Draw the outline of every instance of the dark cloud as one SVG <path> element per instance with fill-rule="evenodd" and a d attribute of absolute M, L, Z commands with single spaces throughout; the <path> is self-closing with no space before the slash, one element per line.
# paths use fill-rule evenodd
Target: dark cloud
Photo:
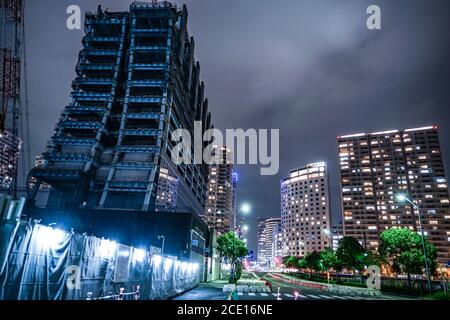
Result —
<path fill-rule="evenodd" d="M 215 125 L 219 128 L 280 128 L 280 174 L 270 177 L 259 176 L 259 168 L 240 165 L 239 200 L 252 202 L 253 208 L 252 217 L 248 217 L 252 231 L 250 245 L 255 246 L 256 216 L 279 216 L 279 181 L 292 169 L 312 161 L 323 160 L 329 163 L 333 210 L 333 218 L 338 219 L 340 215 L 336 136 L 341 134 L 420 126 L 435 123 L 440 125 L 441 140 L 448 170 L 450 155 L 450 120 L 448 83 L 450 79 L 449 25 L 450 5 L 449 1 L 319 1 L 193 0 L 187 2 L 189 13 L 189 30 L 196 40 L 196 58 L 200 60 L 202 77 L 205 82 Z M 31 130 L 33 138 L 32 155 L 42 152 L 64 105 L 69 101 L 70 84 L 75 75 L 74 69 L 81 44 L 82 31 L 70 31 L 65 28 L 65 10 L 69 4 L 79 4 L 83 10 L 95 10 L 98 2 L 90 0 L 42 0 L 29 2 L 27 10 L 27 43 L 29 71 Z M 379 4 L 382 11 L 382 30 L 370 31 L 365 27 L 366 9 L 369 4 Z M 128 8 L 128 1 L 98 1 L 108 8 Z"/>

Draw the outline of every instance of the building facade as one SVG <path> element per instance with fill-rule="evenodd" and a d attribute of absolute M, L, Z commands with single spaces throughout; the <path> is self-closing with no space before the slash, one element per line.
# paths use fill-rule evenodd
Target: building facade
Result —
<path fill-rule="evenodd" d="M 417 215 L 412 206 L 407 203 L 399 203 L 395 196 L 399 194 L 407 194 L 415 204 L 419 206 L 422 218 L 424 233 L 436 247 L 438 260 L 441 264 L 450 260 L 450 204 L 447 179 L 444 167 L 437 126 L 429 126 L 420 128 L 355 134 L 338 137 L 344 230 L 344 235 L 357 238 L 367 249 L 376 250 L 379 246 L 379 236 L 382 231 L 392 227 L 406 227 L 415 231 L 419 231 Z"/>
<path fill-rule="evenodd" d="M 260 266 L 272 268 L 282 261 L 282 241 L 281 222 L 281 218 L 258 218 L 258 225 L 257 242 L 258 248 L 257 252 L 258 256 L 258 263 Z"/>
<path fill-rule="evenodd" d="M 128 11 L 122 12 L 104 11 L 100 8 L 94 13 L 87 13 L 85 17 L 85 36 L 76 69 L 77 77 L 73 82 L 72 101 L 64 110 L 46 150 L 43 155 L 45 162 L 31 171 L 31 176 L 36 179 L 36 185 L 28 197 L 34 198 L 41 182 L 49 184 L 51 188 L 47 206 L 61 208 L 82 206 L 97 209 L 129 209 L 153 212 L 157 196 L 159 176 L 164 173 L 178 178 L 177 208 L 202 214 L 205 210 L 208 175 L 208 166 L 204 164 L 175 164 L 171 159 L 171 153 L 178 142 L 172 141 L 171 136 L 176 129 L 187 129 L 193 137 L 194 121 L 201 121 L 202 133 L 212 126 L 204 84 L 200 79 L 200 66 L 194 57 L 195 41 L 188 35 L 186 6 L 178 8 L 170 2 L 149 2 L 134 2 Z M 159 169 L 166 168 L 168 173 Z"/>
<path fill-rule="evenodd" d="M 281 181 L 281 219 L 284 243 L 283 256 L 297 256 L 302 257 L 314 251 L 320 251 L 329 246 L 330 240 L 326 233 L 325 229 L 330 230 L 330 218 L 329 187 L 327 166 L 325 162 L 310 163 L 304 167 L 290 171 L 289 177 Z"/>
<path fill-rule="evenodd" d="M 331 234 L 330 236 L 332 240 L 332 248 L 335 252 L 336 251 L 344 235 L 343 230 L 343 225 L 341 221 L 340 223 L 332 225 Z"/>
<path fill-rule="evenodd" d="M 168 169 L 161 167 L 158 180 L 158 189 L 156 198 L 156 202 L 155 211 L 172 211 L 176 210 L 177 204 L 177 198 L 179 179 L 175 176 L 170 175 Z"/>
<path fill-rule="evenodd" d="M 282 262 L 282 235 L 281 222 L 281 218 L 271 218 L 266 220 L 266 260 L 269 264 L 272 269 Z"/>
<path fill-rule="evenodd" d="M 265 224 L 266 218 L 258 218 L 257 240 L 257 261 L 259 266 L 265 266 L 266 262 L 266 241 Z"/>
<path fill-rule="evenodd" d="M 17 169 L 18 159 L 21 148 L 21 143 L 20 138 L 15 137 L 10 131 L 6 130 L 0 133 L 0 193 L 6 193 L 12 195 L 14 195 L 15 184 L 17 180 Z"/>
<path fill-rule="evenodd" d="M 204 215 L 204 219 L 210 228 L 215 228 L 219 234 L 222 234 L 233 229 L 235 214 L 235 190 L 236 185 L 234 180 L 232 158 L 231 150 L 223 146 L 215 146 L 213 152 L 213 162 L 209 167 L 209 178 L 207 196 L 207 203 Z"/>

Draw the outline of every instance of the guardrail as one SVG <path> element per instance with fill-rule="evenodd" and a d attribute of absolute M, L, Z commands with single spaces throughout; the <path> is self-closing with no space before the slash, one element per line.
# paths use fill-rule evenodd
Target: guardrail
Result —
<path fill-rule="evenodd" d="M 119 300 L 117 301 L 124 300 L 140 300 L 140 286 L 136 286 L 136 291 L 129 292 L 125 292 L 125 288 L 120 288 L 119 290 L 119 294 L 103 296 L 101 297 L 95 297 L 97 298 L 92 297 L 93 293 L 88 291 L 86 300 Z"/>

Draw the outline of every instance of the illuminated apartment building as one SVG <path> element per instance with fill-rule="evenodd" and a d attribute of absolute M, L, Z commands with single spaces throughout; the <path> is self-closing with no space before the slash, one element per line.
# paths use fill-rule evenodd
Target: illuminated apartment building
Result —
<path fill-rule="evenodd" d="M 235 182 L 235 178 L 233 175 L 233 167 L 231 154 L 231 150 L 222 146 L 217 146 L 214 150 L 215 153 L 213 157 L 215 163 L 209 166 L 209 178 L 207 196 L 207 201 L 205 213 L 203 218 L 210 228 L 215 228 L 220 235 L 232 229 L 235 213 L 232 211 L 236 208 L 234 204 L 235 194 L 234 189 L 236 185 Z"/>
<path fill-rule="evenodd" d="M 277 258 L 282 258 L 282 239 L 281 222 L 281 218 L 270 218 L 265 221 L 265 234 L 266 232 L 265 241 L 265 254 L 266 260 L 270 265 L 270 267 L 275 267 L 275 263 Z"/>
<path fill-rule="evenodd" d="M 179 180 L 176 176 L 170 175 L 168 169 L 162 167 L 160 170 L 158 182 L 158 189 L 156 198 L 156 202 L 155 211 L 172 211 L 176 209 L 177 201 L 177 192 Z"/>
<path fill-rule="evenodd" d="M 330 241 L 324 230 L 330 228 L 329 182 L 328 181 L 327 164 L 323 162 L 309 164 L 305 167 L 293 170 L 289 173 L 289 177 L 281 181 L 281 219 L 284 243 L 283 255 L 303 256 L 314 251 L 320 251 L 324 249 L 328 246 Z"/>
<path fill-rule="evenodd" d="M 437 127 L 431 126 L 421 128 L 357 134 L 342 136 L 338 137 L 344 226 L 344 234 L 358 239 L 367 249 L 376 250 L 379 245 L 379 235 L 382 231 L 391 227 L 407 227 L 413 230 L 419 230 L 417 215 L 410 205 L 398 202 L 394 197 L 400 193 L 407 193 L 413 202 L 420 206 L 424 232 L 429 238 L 431 243 L 436 246 L 438 257 L 440 263 L 450 260 L 450 207 L 447 180 L 442 157 Z"/>
<path fill-rule="evenodd" d="M 258 218 L 257 240 L 257 256 L 258 266 L 262 266 L 266 265 L 266 253 L 265 255 L 266 249 L 266 241 L 265 224 L 266 218 Z"/>

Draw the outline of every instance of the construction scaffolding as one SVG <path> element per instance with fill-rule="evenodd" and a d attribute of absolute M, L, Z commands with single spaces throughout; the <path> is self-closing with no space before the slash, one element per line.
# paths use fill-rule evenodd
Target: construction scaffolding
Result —
<path fill-rule="evenodd" d="M 21 126 L 21 69 L 23 49 L 23 0 L 0 0 L 0 24 L 1 28 L 0 37 L 0 87 L 1 91 L 0 98 L 0 145 L 3 153 L 0 165 L 0 187 L 10 194 L 16 196 L 17 188 L 17 178 L 18 154 L 20 147 L 19 131 Z M 7 163 L 3 163 L 6 158 Z"/>
<path fill-rule="evenodd" d="M 128 11 L 113 12 L 98 8 L 97 12 L 87 13 L 85 17 L 85 34 L 76 69 L 77 77 L 72 84 L 72 101 L 65 109 L 46 151 L 43 155 L 44 163 L 32 170 L 31 175 L 37 182 L 30 194 L 32 199 L 39 190 L 39 184 L 43 182 L 52 186 L 47 206 L 56 207 L 68 207 L 113 208 L 154 211 L 157 196 L 160 167 L 167 169 L 166 174 L 178 178 L 178 184 L 173 192 L 177 194 L 177 207 L 190 208 L 200 214 L 205 210 L 208 169 L 206 165 L 183 164 L 175 165 L 171 160 L 171 151 L 175 144 L 170 138 L 173 131 L 179 128 L 184 128 L 194 133 L 194 121 L 203 121 L 202 133 L 212 126 L 204 93 L 204 84 L 200 80 L 200 64 L 194 60 L 194 41 L 187 31 L 187 10 L 185 6 L 180 10 L 170 2 L 134 2 Z"/>

